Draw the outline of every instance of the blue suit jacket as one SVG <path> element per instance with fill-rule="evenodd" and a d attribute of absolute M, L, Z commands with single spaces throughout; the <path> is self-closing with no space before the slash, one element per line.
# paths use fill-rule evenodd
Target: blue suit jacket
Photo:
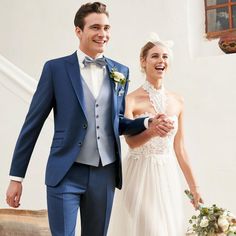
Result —
<path fill-rule="evenodd" d="M 71 55 L 46 62 L 35 93 L 32 100 L 30 107 L 18 139 L 13 156 L 10 172 L 12 176 L 24 177 L 31 157 L 32 152 L 44 122 L 53 108 L 54 116 L 54 134 L 46 170 L 46 184 L 50 186 L 54 186 L 58 184 L 70 168 L 78 156 L 86 134 L 86 130 L 88 125 L 85 114 L 85 110 L 84 97 L 79 66 L 76 52 Z M 119 134 L 125 134 L 132 135 L 140 132 L 144 130 L 143 119 L 130 120 L 124 117 L 125 96 L 128 88 L 128 83 L 124 86 L 119 85 L 116 90 L 114 81 L 110 78 L 111 88 L 113 90 L 112 103 L 112 119 L 115 138 L 115 143 L 110 144 L 114 146 L 117 159 L 117 187 L 121 189 L 122 183 L 121 160 L 121 152 Z M 129 73 L 128 68 L 112 60 L 105 58 L 107 63 L 107 68 L 109 75 L 112 68 L 116 68 L 120 72 L 124 74 L 128 82 Z"/>

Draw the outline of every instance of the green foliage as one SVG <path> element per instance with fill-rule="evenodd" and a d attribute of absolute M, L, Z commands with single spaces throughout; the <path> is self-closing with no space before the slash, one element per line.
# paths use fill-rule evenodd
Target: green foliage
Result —
<path fill-rule="evenodd" d="M 194 233 L 199 236 L 218 236 L 216 235 L 223 236 L 235 236 L 236 234 L 236 219 L 234 215 L 229 211 L 225 209 L 219 207 L 218 208 L 216 204 L 214 204 L 210 207 L 208 207 L 200 205 L 198 209 L 198 215 L 193 215 L 189 221 L 191 228 L 187 231 L 190 233 Z M 185 192 L 190 199 L 192 200 L 193 197 L 191 193 L 187 190 L 185 190 Z"/>

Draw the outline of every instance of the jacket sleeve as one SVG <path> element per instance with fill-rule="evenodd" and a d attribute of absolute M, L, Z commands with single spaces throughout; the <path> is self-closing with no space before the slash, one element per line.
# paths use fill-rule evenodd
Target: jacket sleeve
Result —
<path fill-rule="evenodd" d="M 132 120 L 133 119 L 129 119 L 124 116 L 125 110 L 125 98 L 128 90 L 129 78 L 129 70 L 127 73 L 127 78 L 125 86 L 125 93 L 123 97 L 123 98 L 119 115 L 119 134 L 122 135 L 134 135 L 140 133 L 146 129 L 144 125 L 144 119 L 146 118 L 139 118 Z"/>
<path fill-rule="evenodd" d="M 39 135 L 43 125 L 51 110 L 53 106 L 53 92 L 52 75 L 49 61 L 44 66 L 37 88 L 34 94 L 25 120 L 17 141 L 13 155 L 10 171 L 10 175 L 13 176 L 23 177 L 24 178 L 34 147 Z"/>

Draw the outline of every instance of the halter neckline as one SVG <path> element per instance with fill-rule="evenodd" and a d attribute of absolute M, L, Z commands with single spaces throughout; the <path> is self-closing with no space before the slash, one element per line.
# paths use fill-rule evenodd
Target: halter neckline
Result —
<path fill-rule="evenodd" d="M 153 84 L 151 84 L 147 79 L 144 84 L 142 86 L 143 89 L 148 93 L 150 101 L 153 107 L 157 113 L 165 113 L 166 109 L 166 104 L 167 98 L 165 89 L 163 85 L 162 85 L 160 89 L 156 89 Z"/>

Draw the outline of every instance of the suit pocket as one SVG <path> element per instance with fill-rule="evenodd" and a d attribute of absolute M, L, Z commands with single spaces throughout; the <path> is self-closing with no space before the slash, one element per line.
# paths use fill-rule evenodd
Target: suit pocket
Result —
<path fill-rule="evenodd" d="M 54 138 L 52 142 L 51 148 L 61 147 L 63 144 L 63 139 L 61 138 Z"/>
<path fill-rule="evenodd" d="M 64 131 L 55 131 L 51 146 L 51 148 L 55 148 L 60 147 L 63 145 L 65 133 Z"/>

